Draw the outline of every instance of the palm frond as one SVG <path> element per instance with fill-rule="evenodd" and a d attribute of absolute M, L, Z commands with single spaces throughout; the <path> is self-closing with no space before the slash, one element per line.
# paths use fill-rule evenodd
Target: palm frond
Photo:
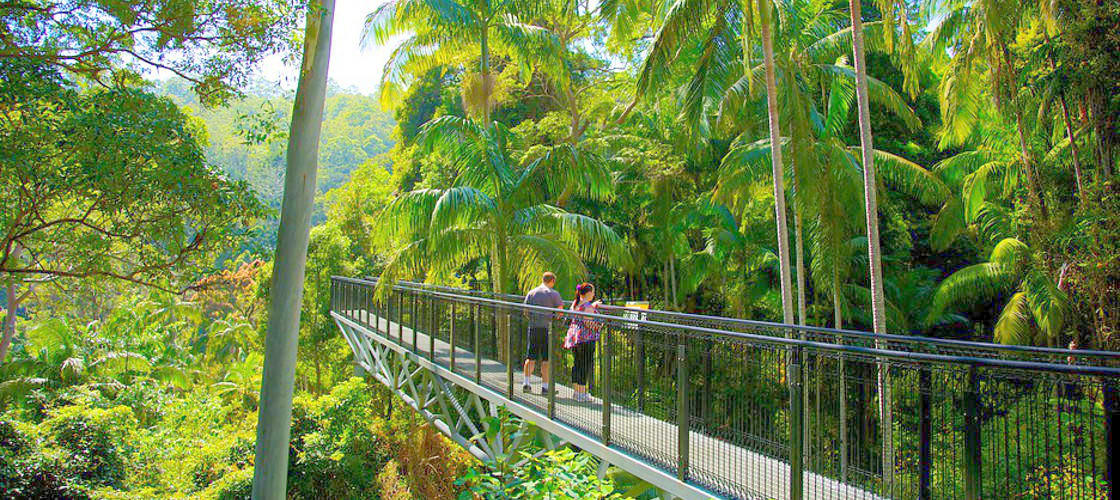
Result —
<path fill-rule="evenodd" d="M 443 190 L 433 189 L 418 189 L 400 195 L 391 202 L 381 213 L 379 218 L 381 229 L 375 233 L 381 235 L 382 241 L 388 243 L 400 239 L 409 239 L 417 235 L 428 233 L 431 223 L 431 219 L 434 208 L 443 195 Z"/>
<path fill-rule="evenodd" d="M 713 0 L 675 0 L 670 3 L 664 19 L 656 33 L 640 69 L 636 88 L 638 97 L 644 97 L 657 82 L 667 81 L 666 77 L 680 49 L 686 45 L 688 41 L 703 29 L 703 24 L 710 14 L 715 3 Z"/>
<path fill-rule="evenodd" d="M 875 165 L 886 183 L 898 190 L 913 196 L 926 205 L 936 205 L 943 204 L 951 196 L 948 188 L 936 175 L 917 164 L 899 156 L 884 151 L 876 150 L 873 152 Z M 853 154 L 859 154 L 858 148 L 853 148 Z"/>
<path fill-rule="evenodd" d="M 1031 312 L 1030 301 L 1026 292 L 1021 291 L 1014 294 L 1002 310 L 993 332 L 995 342 L 1010 345 L 1034 345 L 1038 330 L 1034 324 Z"/>
<path fill-rule="evenodd" d="M 901 119 L 904 125 L 910 130 L 918 130 L 921 126 L 920 120 L 912 109 L 898 93 L 885 83 L 873 77 L 867 76 L 869 100 L 881 106 L 889 112 Z M 854 68 L 837 64 L 820 64 L 816 67 L 827 72 L 842 76 L 854 82 L 856 75 Z"/>
<path fill-rule="evenodd" d="M 99 375 L 104 376 L 113 377 L 126 372 L 149 372 L 153 367 L 151 361 L 145 356 L 139 353 L 123 351 L 112 351 L 104 354 L 88 365 L 90 369 Z"/>
<path fill-rule="evenodd" d="M 927 318 L 927 322 L 940 316 L 945 312 L 958 307 L 974 305 L 992 299 L 1002 293 L 1008 292 L 1016 286 L 1016 274 L 1014 270 L 1002 264 L 993 262 L 988 262 L 968 266 L 953 273 L 940 283 L 933 297 L 933 303 Z"/>
<path fill-rule="evenodd" d="M 479 227 L 485 225 L 487 220 L 492 220 L 498 216 L 496 202 L 484 193 L 474 188 L 467 186 L 456 186 L 443 191 L 432 211 L 430 231 L 437 232 L 454 227 Z"/>
<path fill-rule="evenodd" d="M 948 249 L 961 233 L 965 231 L 967 226 L 964 211 L 964 204 L 958 196 L 951 196 L 934 217 L 930 233 L 930 240 L 932 248 L 939 252 Z"/>

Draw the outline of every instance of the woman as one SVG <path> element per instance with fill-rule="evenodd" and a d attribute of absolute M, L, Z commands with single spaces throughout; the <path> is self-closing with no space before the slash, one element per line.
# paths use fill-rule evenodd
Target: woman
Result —
<path fill-rule="evenodd" d="M 581 402 L 590 401 L 590 397 L 587 393 L 588 387 L 588 380 L 593 370 L 595 345 L 600 335 L 601 323 L 577 315 L 573 320 L 569 328 L 563 344 L 565 348 L 572 350 L 574 359 L 571 375 L 574 389 L 574 400 Z M 571 307 L 572 311 L 587 313 L 597 313 L 602 301 L 593 301 L 595 295 L 594 286 L 588 283 L 583 283 L 576 287 L 576 297 Z"/>

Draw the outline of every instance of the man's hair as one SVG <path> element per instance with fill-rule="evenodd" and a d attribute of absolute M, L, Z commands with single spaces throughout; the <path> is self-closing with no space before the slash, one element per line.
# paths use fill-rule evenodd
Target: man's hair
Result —
<path fill-rule="evenodd" d="M 542 276 L 542 283 L 548 284 L 551 283 L 555 283 L 556 279 L 556 275 L 552 272 L 544 272 Z"/>

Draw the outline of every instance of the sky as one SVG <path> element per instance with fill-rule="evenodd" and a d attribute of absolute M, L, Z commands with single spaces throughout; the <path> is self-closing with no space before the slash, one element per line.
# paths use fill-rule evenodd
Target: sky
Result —
<path fill-rule="evenodd" d="M 328 77 L 340 86 L 354 89 L 363 94 L 375 94 L 382 68 L 396 44 L 392 41 L 384 46 L 370 46 L 364 49 L 361 46 L 361 31 L 366 16 L 385 0 L 337 0 L 333 26 L 332 45 L 328 71 Z M 284 88 L 295 88 L 298 71 L 298 60 L 292 65 L 286 65 L 280 57 L 273 57 L 264 62 L 259 76 L 270 81 L 278 81 Z"/>

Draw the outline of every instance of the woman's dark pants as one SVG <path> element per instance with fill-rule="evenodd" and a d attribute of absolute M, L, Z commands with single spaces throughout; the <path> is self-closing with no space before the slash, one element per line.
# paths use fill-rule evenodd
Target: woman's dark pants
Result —
<path fill-rule="evenodd" d="M 571 375 L 573 384 L 586 385 L 593 369 L 593 364 L 595 347 L 596 341 L 591 341 L 578 344 L 572 348 L 574 359 Z"/>

